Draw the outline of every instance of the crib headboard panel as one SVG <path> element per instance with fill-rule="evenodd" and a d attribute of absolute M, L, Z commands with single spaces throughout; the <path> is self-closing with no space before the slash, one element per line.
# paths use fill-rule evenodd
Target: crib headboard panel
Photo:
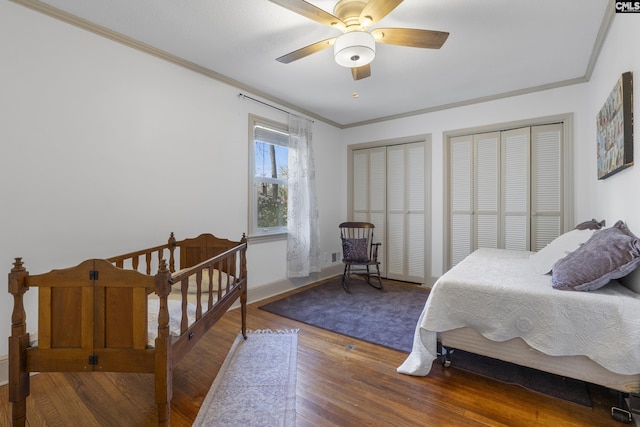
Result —
<path fill-rule="evenodd" d="M 38 287 L 39 309 L 38 329 L 39 335 L 39 349 L 80 349 L 91 351 L 96 349 L 117 348 L 145 349 L 146 345 L 146 332 L 147 294 L 154 289 L 154 276 L 147 276 L 132 270 L 123 270 L 114 266 L 109 261 L 98 259 L 89 259 L 75 267 L 27 277 L 27 286 Z"/>
<path fill-rule="evenodd" d="M 241 243 L 235 242 L 225 239 L 218 238 L 210 234 L 203 234 L 195 238 L 187 239 L 177 242 L 177 245 L 180 249 L 180 269 L 188 268 L 198 264 L 233 248 Z M 220 270 L 233 275 L 235 271 L 227 271 L 226 261 Z M 235 262 L 233 262 L 231 267 L 235 267 Z"/>

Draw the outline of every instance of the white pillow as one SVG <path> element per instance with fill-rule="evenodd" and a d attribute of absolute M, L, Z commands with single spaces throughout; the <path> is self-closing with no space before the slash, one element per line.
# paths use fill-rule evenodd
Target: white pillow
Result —
<path fill-rule="evenodd" d="M 539 251 L 531 255 L 529 258 L 536 272 L 540 274 L 547 274 L 551 271 L 554 264 L 559 260 L 563 258 L 569 253 L 574 251 L 581 245 L 587 241 L 597 230 L 579 230 L 575 229 L 559 236 Z"/>

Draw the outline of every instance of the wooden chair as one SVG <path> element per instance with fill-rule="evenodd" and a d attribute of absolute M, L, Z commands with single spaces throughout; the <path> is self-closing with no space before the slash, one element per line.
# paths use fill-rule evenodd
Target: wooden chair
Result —
<path fill-rule="evenodd" d="M 343 262 L 345 266 L 342 279 L 342 285 L 346 292 L 350 293 L 349 286 L 350 277 L 353 273 L 364 277 L 368 284 L 378 289 L 384 290 L 380 275 L 379 263 L 377 259 L 378 249 L 381 243 L 374 243 L 373 240 L 375 227 L 372 223 L 364 222 L 343 222 L 339 226 L 341 236 L 343 252 Z"/>

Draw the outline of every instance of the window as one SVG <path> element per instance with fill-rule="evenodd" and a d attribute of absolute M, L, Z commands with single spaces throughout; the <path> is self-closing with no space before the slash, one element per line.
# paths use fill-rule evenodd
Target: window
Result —
<path fill-rule="evenodd" d="M 289 133 L 285 125 L 258 118 L 252 117 L 250 129 L 251 133 L 250 139 L 251 179 L 250 222 L 251 235 L 256 236 L 286 233 L 287 229 L 288 170 L 288 151 Z"/>

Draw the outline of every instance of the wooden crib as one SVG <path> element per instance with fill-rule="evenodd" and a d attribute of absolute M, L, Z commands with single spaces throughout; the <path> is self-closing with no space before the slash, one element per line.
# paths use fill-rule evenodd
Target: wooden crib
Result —
<path fill-rule="evenodd" d="M 106 259 L 89 259 L 74 267 L 36 275 L 29 275 L 20 257 L 16 259 L 9 275 L 9 290 L 14 299 L 9 342 L 9 400 L 12 406 L 12 422 L 14 426 L 24 426 L 26 419 L 26 399 L 29 394 L 29 372 L 84 371 L 153 373 L 155 377 L 155 398 L 158 408 L 158 425 L 169 425 L 172 393 L 172 370 L 239 297 L 242 321 L 241 330 L 246 339 L 246 303 L 247 299 L 246 238 L 237 243 L 205 233 L 196 238 L 177 241 L 172 233 L 166 244 Z M 30 287 L 38 287 L 38 316 L 37 343 L 28 331 L 23 297 Z M 179 270 L 174 267 L 176 255 L 179 259 Z"/>

